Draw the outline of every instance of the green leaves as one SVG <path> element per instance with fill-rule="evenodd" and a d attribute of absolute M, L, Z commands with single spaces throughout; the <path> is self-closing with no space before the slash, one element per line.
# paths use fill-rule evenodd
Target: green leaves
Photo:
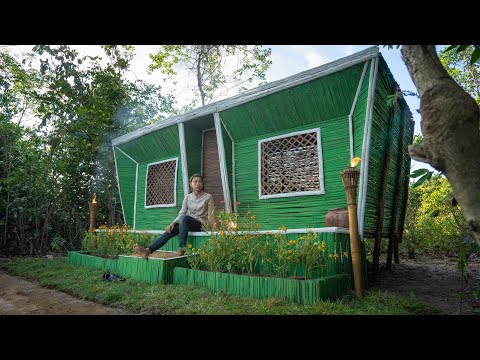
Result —
<path fill-rule="evenodd" d="M 419 177 L 413 185 L 413 187 L 417 187 L 424 183 L 426 181 L 431 179 L 433 174 L 433 172 L 423 168 L 416 170 L 409 175 L 411 178 L 415 178 Z"/>
<path fill-rule="evenodd" d="M 473 51 L 471 55 L 469 65 L 472 65 L 477 62 L 480 58 L 480 45 L 449 45 L 444 51 L 444 52 L 448 52 L 452 50 L 455 50 L 456 54 L 458 54 L 466 50 L 471 46 L 473 47 Z"/>
<path fill-rule="evenodd" d="M 240 87 L 244 84 L 251 83 L 255 80 L 265 81 L 265 75 L 272 62 L 269 58 L 271 54 L 271 49 L 262 49 L 262 46 L 232 45 L 163 45 L 157 53 L 148 55 L 153 62 L 148 66 L 150 71 L 158 69 L 161 73 L 172 80 L 179 75 L 181 68 L 194 75 L 196 79 L 193 89 L 200 98 L 202 105 L 213 100 L 220 95 L 219 90 L 227 91 L 234 87 Z M 233 69 L 229 71 L 225 70 L 231 66 Z"/>

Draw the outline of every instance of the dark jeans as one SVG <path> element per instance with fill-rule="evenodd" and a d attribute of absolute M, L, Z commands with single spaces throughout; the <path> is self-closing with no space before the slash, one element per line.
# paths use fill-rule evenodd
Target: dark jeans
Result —
<path fill-rule="evenodd" d="M 179 234 L 180 247 L 186 247 L 188 232 L 191 231 L 201 231 L 202 223 L 194 218 L 190 216 L 186 215 L 182 215 L 179 220 L 179 223 L 176 223 L 170 233 L 166 231 L 161 235 L 157 237 L 154 241 L 148 248 L 152 252 L 162 247 L 167 243 L 169 239 Z"/>

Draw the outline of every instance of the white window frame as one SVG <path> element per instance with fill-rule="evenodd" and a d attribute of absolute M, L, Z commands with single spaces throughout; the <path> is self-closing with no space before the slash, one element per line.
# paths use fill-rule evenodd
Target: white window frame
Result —
<path fill-rule="evenodd" d="M 174 158 L 166 159 L 164 160 L 147 164 L 147 167 L 145 179 L 145 190 L 144 205 L 146 209 L 150 208 L 171 207 L 175 207 L 177 203 L 177 186 L 178 166 L 179 158 L 178 157 Z M 170 204 L 165 204 L 151 205 L 147 206 L 146 204 L 147 186 L 148 174 L 150 166 L 166 162 L 173 161 L 175 160 L 176 162 L 174 180 L 174 203 Z"/>
<path fill-rule="evenodd" d="M 298 131 L 280 135 L 264 139 L 258 141 L 258 189 L 259 199 L 279 198 L 299 196 L 312 195 L 320 195 L 325 194 L 324 185 L 323 158 L 322 154 L 321 137 L 321 132 L 320 128 L 313 128 L 313 129 Z M 262 195 L 261 188 L 261 145 L 262 143 L 292 136 L 299 135 L 307 134 L 308 133 L 317 132 L 317 144 L 319 175 L 319 180 L 320 190 L 295 192 L 278 194 L 266 195 Z"/>

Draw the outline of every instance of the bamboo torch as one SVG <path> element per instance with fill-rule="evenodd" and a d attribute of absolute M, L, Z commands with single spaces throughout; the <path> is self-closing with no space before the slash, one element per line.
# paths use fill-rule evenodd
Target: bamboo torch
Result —
<path fill-rule="evenodd" d="M 350 237 L 350 244 L 353 273 L 355 293 L 358 299 L 362 299 L 364 295 L 362 260 L 361 256 L 359 239 L 357 213 L 356 192 L 358 185 L 360 171 L 354 168 L 361 160 L 360 158 L 355 158 L 351 160 L 351 166 L 344 169 L 341 173 L 343 183 L 347 198 L 348 206 L 349 225 Z"/>
<path fill-rule="evenodd" d="M 89 202 L 90 221 L 90 225 L 89 229 L 90 231 L 96 228 L 96 216 L 97 210 L 99 206 L 96 199 L 96 194 L 95 192 L 93 198 L 91 202 Z"/>

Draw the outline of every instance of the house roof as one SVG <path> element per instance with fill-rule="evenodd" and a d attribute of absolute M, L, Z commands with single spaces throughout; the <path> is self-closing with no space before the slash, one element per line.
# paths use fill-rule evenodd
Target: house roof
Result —
<path fill-rule="evenodd" d="M 183 114 L 178 115 L 141 128 L 116 138 L 111 141 L 113 146 L 122 144 L 147 134 L 172 125 L 192 120 L 196 118 L 225 110 L 239 105 L 271 94 L 330 74 L 369 60 L 379 55 L 379 51 L 378 46 L 373 46 L 364 50 L 334 61 L 267 84 L 250 90 L 238 95 L 206 105 L 192 110 Z"/>

